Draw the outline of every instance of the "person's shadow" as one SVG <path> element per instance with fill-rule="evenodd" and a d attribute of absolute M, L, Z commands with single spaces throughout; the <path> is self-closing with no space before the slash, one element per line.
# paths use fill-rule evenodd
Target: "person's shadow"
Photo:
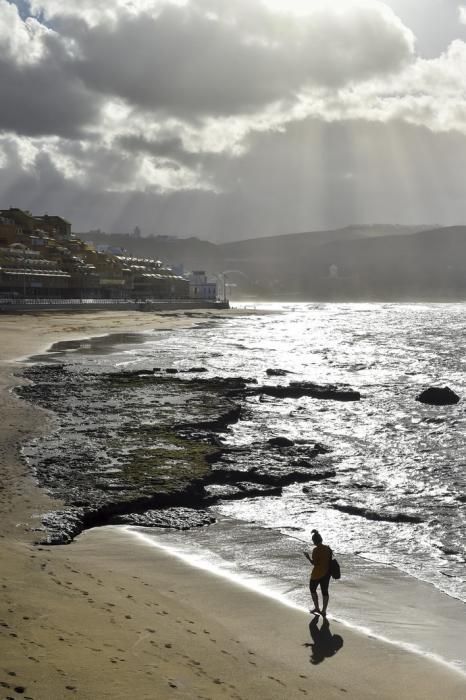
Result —
<path fill-rule="evenodd" d="M 316 665 L 333 656 L 343 647 L 343 638 L 337 634 L 332 634 L 329 622 L 327 618 L 323 618 L 320 628 L 318 627 L 319 617 L 315 616 L 309 625 L 309 629 L 312 641 L 304 646 L 311 647 L 311 655 L 310 660 L 311 664 Z"/>

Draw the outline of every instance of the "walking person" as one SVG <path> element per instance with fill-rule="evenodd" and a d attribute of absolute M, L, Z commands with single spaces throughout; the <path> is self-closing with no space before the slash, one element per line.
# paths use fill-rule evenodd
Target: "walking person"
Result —
<path fill-rule="evenodd" d="M 304 555 L 310 562 L 313 566 L 311 573 L 309 586 L 314 607 L 311 613 L 316 614 L 321 614 L 325 618 L 329 599 L 329 585 L 331 574 L 330 570 L 332 557 L 332 549 L 327 545 L 323 544 L 323 540 L 321 535 L 315 528 L 312 532 L 312 542 L 315 545 L 310 556 L 305 550 Z M 320 586 L 322 597 L 322 608 L 320 608 L 316 589 Z"/>

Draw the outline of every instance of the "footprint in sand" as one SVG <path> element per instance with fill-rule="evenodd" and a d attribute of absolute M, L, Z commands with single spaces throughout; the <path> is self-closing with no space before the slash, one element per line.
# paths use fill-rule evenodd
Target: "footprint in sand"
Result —
<path fill-rule="evenodd" d="M 285 686 L 287 685 L 280 680 L 274 677 L 270 676 L 268 676 L 269 679 L 274 681 L 283 686 L 283 687 L 287 687 Z"/>

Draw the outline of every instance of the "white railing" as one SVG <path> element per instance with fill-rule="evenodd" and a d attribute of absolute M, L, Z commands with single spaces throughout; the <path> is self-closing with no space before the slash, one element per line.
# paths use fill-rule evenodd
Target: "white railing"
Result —
<path fill-rule="evenodd" d="M 80 299 L 40 298 L 6 298 L 0 296 L 0 306 L 49 305 L 51 306 L 56 305 L 82 305 L 86 304 L 91 305 L 120 305 L 124 304 L 133 305 L 156 304 L 160 303 L 167 304 L 173 303 L 196 304 L 203 302 L 215 304 L 222 300 L 216 299 L 199 299 L 179 298 L 175 297 L 169 298 L 122 299 L 106 299 L 92 298 L 88 299 L 84 298 Z"/>
<path fill-rule="evenodd" d="M 61 305 L 106 304 L 110 305 L 115 304 L 135 304 L 135 300 L 123 299 L 100 299 L 96 298 L 88 299 L 84 298 L 82 299 L 38 298 L 2 298 L 0 295 L 0 305 L 10 305 L 14 306 L 27 305 Z"/>

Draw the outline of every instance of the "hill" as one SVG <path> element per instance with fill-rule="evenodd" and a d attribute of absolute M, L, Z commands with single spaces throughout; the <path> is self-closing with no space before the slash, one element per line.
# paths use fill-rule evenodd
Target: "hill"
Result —
<path fill-rule="evenodd" d="M 245 240 L 219 245 L 193 238 L 186 239 L 161 237 L 134 238 L 128 235 L 92 234 L 93 242 L 125 247 L 133 254 L 148 257 L 157 257 L 171 265 L 183 264 L 186 269 L 204 269 L 213 275 L 226 271 L 229 282 L 236 285 L 232 297 L 240 295 L 268 298 L 283 298 L 328 300 L 435 300 L 466 299 L 466 226 L 446 227 L 373 225 L 369 226 L 355 226 L 329 231 L 319 231 Z"/>

